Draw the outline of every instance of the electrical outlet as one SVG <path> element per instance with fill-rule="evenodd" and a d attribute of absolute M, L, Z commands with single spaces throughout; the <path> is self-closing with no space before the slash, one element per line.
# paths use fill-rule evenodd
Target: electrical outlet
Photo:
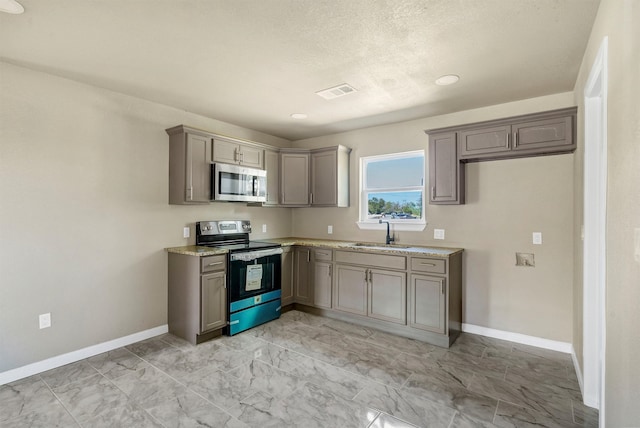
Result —
<path fill-rule="evenodd" d="M 328 225 L 327 229 L 327 233 L 330 234 L 334 233 L 333 232 L 333 227 L 332 225 Z"/>
<path fill-rule="evenodd" d="M 532 240 L 533 244 L 537 245 L 541 245 L 542 243 L 542 233 L 540 232 L 533 232 L 532 236 Z"/>
<path fill-rule="evenodd" d="M 262 226 L 262 233 L 267 233 L 267 226 L 268 225 L 264 224 Z"/>
<path fill-rule="evenodd" d="M 443 229 L 434 229 L 434 239 L 438 239 L 443 240 L 445 239 L 445 230 Z"/>
<path fill-rule="evenodd" d="M 188 227 L 184 227 L 183 230 L 183 238 L 189 238 L 190 236 L 190 228 Z"/>
<path fill-rule="evenodd" d="M 39 328 L 42 329 L 51 327 L 51 315 L 50 313 L 47 313 L 39 315 Z"/>

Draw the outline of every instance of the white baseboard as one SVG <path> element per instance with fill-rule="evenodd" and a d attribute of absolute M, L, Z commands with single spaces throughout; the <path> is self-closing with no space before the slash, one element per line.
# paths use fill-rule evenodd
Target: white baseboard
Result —
<path fill-rule="evenodd" d="M 105 342 L 74 351 L 14 369 L 0 373 L 0 386 L 8 383 L 47 371 L 68 364 L 75 362 L 137 342 L 143 340 L 168 332 L 168 324 L 157 327 Z"/>
<path fill-rule="evenodd" d="M 581 394 L 584 398 L 583 380 L 583 377 L 580 366 L 578 362 L 577 356 L 575 352 L 575 350 L 572 345 L 571 350 L 571 355 L 574 367 L 578 380 L 581 393 Z"/>
<path fill-rule="evenodd" d="M 516 333 L 499 330 L 462 323 L 462 331 L 475 334 L 532 346 L 570 354 L 572 353 L 573 348 L 571 343 L 557 341 Z"/>

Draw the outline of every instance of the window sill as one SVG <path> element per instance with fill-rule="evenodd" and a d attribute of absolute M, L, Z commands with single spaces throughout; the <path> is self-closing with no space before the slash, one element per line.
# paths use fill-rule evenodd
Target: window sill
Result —
<path fill-rule="evenodd" d="M 422 231 L 426 228 L 427 224 L 426 222 L 417 222 L 411 223 L 397 222 L 389 221 L 392 231 Z M 381 224 L 377 222 L 366 222 L 358 221 L 356 223 L 359 228 L 365 230 L 386 230 L 387 225 L 384 223 Z"/>

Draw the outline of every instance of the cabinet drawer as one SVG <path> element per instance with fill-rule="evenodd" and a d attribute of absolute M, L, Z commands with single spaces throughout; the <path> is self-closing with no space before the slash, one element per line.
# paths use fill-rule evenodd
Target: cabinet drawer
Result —
<path fill-rule="evenodd" d="M 446 260 L 436 259 L 431 259 L 411 257 L 411 270 L 418 272 L 426 272 L 442 274 L 446 274 Z"/>
<path fill-rule="evenodd" d="M 333 258 L 333 252 L 332 250 L 324 249 L 318 249 L 314 251 L 314 254 L 315 260 L 320 261 L 331 261 Z"/>
<path fill-rule="evenodd" d="M 201 272 L 203 273 L 207 272 L 220 271 L 224 271 L 226 268 L 226 255 L 219 255 L 215 256 L 211 256 L 201 257 Z"/>
<path fill-rule="evenodd" d="M 374 266 L 378 268 L 386 268 L 402 270 L 406 269 L 406 258 L 402 256 L 396 256 L 379 254 L 336 251 L 336 261 L 338 262 L 361 265 Z"/>

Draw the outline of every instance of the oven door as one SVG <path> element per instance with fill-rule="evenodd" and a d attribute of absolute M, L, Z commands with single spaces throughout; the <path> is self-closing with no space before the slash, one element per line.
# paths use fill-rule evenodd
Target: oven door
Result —
<path fill-rule="evenodd" d="M 229 258 L 228 290 L 230 303 L 273 291 L 281 289 L 281 255 L 283 252 L 282 248 L 269 248 L 271 249 L 258 250 L 245 252 L 231 253 Z"/>
<path fill-rule="evenodd" d="M 215 163 L 212 164 L 211 179 L 212 199 L 219 201 L 236 201 L 259 202 L 266 202 L 266 171 L 253 168 L 249 168 L 232 165 Z"/>

